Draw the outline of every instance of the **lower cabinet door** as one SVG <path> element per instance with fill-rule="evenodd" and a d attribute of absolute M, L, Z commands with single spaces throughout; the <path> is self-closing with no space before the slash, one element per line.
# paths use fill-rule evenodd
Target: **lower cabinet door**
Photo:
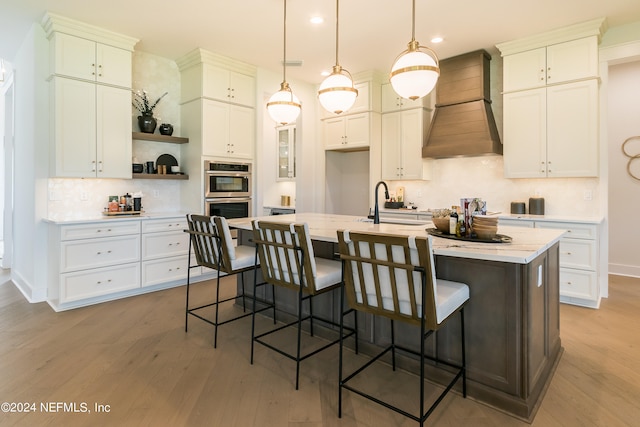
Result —
<path fill-rule="evenodd" d="M 560 291 L 561 301 L 563 297 L 577 298 L 591 300 L 597 299 L 597 274 L 593 271 L 587 271 L 572 269 L 560 268 Z"/>
<path fill-rule="evenodd" d="M 60 303 L 70 302 L 132 289 L 140 288 L 140 262 L 134 263 L 107 267 L 69 273 L 64 273 L 60 275 Z"/>
<path fill-rule="evenodd" d="M 170 282 L 176 280 L 186 280 L 187 277 L 188 265 L 187 255 L 160 259 L 142 262 L 142 286 L 150 286 Z M 195 277 L 201 275 L 201 267 L 191 269 L 191 277 Z M 192 256 L 192 265 L 196 265 L 195 256 Z"/>

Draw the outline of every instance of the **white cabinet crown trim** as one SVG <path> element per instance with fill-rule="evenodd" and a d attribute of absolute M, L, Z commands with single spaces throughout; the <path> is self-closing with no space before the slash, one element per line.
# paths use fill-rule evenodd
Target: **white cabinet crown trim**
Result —
<path fill-rule="evenodd" d="M 139 40 L 135 38 L 117 33 L 49 12 L 43 17 L 41 24 L 49 40 L 53 36 L 54 32 L 60 32 L 91 40 L 123 49 L 125 49 L 132 52 Z"/>
<path fill-rule="evenodd" d="M 511 41 L 498 44 L 496 46 L 500 51 L 502 57 L 521 52 L 551 45 L 581 38 L 592 36 L 598 36 L 598 44 L 603 34 L 605 33 L 608 27 L 606 19 L 603 17 L 584 22 L 543 33 Z"/>

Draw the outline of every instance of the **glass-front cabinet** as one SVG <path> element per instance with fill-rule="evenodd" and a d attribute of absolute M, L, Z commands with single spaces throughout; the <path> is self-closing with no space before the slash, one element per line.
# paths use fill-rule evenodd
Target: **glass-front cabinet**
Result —
<path fill-rule="evenodd" d="M 296 173 L 295 156 L 296 129 L 295 125 L 289 125 L 285 126 L 277 127 L 278 155 L 278 163 L 277 180 L 282 181 L 295 179 Z"/>

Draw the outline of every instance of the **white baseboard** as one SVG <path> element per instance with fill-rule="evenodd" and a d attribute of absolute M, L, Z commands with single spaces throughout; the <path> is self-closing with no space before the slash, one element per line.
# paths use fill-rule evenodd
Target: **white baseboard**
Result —
<path fill-rule="evenodd" d="M 609 274 L 624 276 L 640 278 L 640 266 L 636 266 L 619 264 L 609 263 L 609 267 L 608 270 Z"/>

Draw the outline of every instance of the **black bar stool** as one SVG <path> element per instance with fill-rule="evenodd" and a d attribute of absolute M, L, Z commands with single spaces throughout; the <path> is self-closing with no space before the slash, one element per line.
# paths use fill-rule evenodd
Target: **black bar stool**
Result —
<path fill-rule="evenodd" d="M 189 252 L 193 249 L 197 263 L 193 264 L 189 255 L 186 291 L 185 332 L 187 332 L 189 315 L 196 317 L 214 326 L 214 348 L 217 347 L 218 326 L 249 316 L 253 313 L 246 311 L 246 298 L 252 295 L 245 293 L 245 287 L 244 272 L 254 271 L 254 277 L 257 267 L 255 249 L 249 246 L 241 245 L 234 247 L 229 227 L 225 218 L 218 216 L 205 216 L 193 214 L 187 214 L 187 220 L 189 229 L 184 231 L 190 233 Z M 194 307 L 189 307 L 191 269 L 200 266 L 215 269 L 217 273 L 215 297 L 214 301 Z M 241 274 L 242 293 L 228 298 L 220 299 L 220 279 L 222 275 L 234 275 Z M 242 297 L 243 314 L 221 321 L 219 317 L 219 305 Z M 199 313 L 203 309 L 214 306 L 215 312 L 213 320 Z M 275 322 L 275 305 L 273 300 L 262 307 L 259 311 L 273 308 L 273 317 Z"/>
<path fill-rule="evenodd" d="M 459 378 L 462 378 L 463 394 L 466 398 L 466 370 L 463 308 L 469 297 L 469 287 L 465 284 L 435 278 L 434 260 L 430 237 L 417 237 L 397 236 L 374 233 L 341 231 L 338 234 L 339 248 L 344 270 L 344 285 L 349 306 L 353 309 L 389 318 L 391 323 L 391 344 L 356 370 L 346 376 L 343 372 L 343 339 L 340 343 L 339 376 L 339 399 L 338 416 L 342 416 L 342 401 L 343 389 L 351 391 L 416 421 L 423 427 L 425 421 Z M 396 349 L 417 356 L 420 362 L 420 391 L 419 402 L 420 414 L 417 416 L 350 385 L 350 381 L 390 350 L 394 372 Z M 456 312 L 460 312 L 462 360 L 460 366 L 425 355 L 425 340 L 446 323 Z M 424 404 L 425 358 L 455 368 L 455 375 L 432 405 L 425 411 Z M 420 327 L 420 352 L 395 344 L 394 324 L 396 320 Z"/>
<path fill-rule="evenodd" d="M 301 354 L 301 344 L 302 322 L 308 320 L 310 324 L 310 336 L 314 335 L 313 324 L 314 320 L 339 329 L 340 323 L 313 314 L 313 297 L 328 292 L 341 289 L 342 275 L 342 266 L 340 261 L 315 257 L 307 224 L 289 224 L 257 220 L 253 222 L 254 238 L 264 280 L 270 284 L 294 290 L 298 295 L 297 320 L 255 336 L 255 314 L 252 329 L 251 362 L 253 364 L 254 343 L 259 343 L 275 351 L 296 362 L 296 391 L 299 385 L 300 362 L 339 342 L 342 336 L 343 329 L 347 331 L 345 338 L 357 333 L 357 320 L 354 328 L 340 328 L 341 337 L 305 354 Z M 263 338 L 291 326 L 297 326 L 297 346 L 295 355 L 267 342 Z M 308 315 L 303 314 L 303 303 L 306 299 L 308 303 Z M 339 301 L 342 305 L 342 296 Z"/>

